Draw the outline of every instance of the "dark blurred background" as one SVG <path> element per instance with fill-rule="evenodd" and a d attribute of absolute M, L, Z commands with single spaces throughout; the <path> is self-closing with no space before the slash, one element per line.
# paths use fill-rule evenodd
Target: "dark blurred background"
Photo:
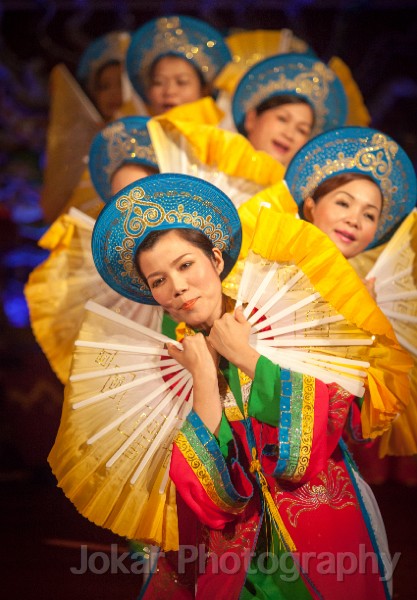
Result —
<path fill-rule="evenodd" d="M 49 106 L 48 77 L 53 66 L 63 62 L 73 74 L 82 52 L 94 38 L 113 30 L 134 30 L 151 18 L 176 13 L 202 18 L 226 35 L 237 29 L 291 29 L 296 36 L 306 41 L 321 59 L 327 62 L 333 56 L 340 56 L 350 68 L 372 117 L 372 126 L 389 134 L 401 144 L 417 168 L 417 0 L 287 0 L 162 0 L 3 0 L 0 4 L 0 417 L 0 480 L 4 539 L 2 587 L 4 598 L 20 598 L 23 593 L 34 599 L 99 598 L 135 598 L 140 588 L 140 576 L 120 573 L 91 574 L 81 577 L 71 573 L 70 567 L 79 565 L 80 545 L 88 544 L 92 552 L 108 551 L 113 542 L 122 553 L 125 543 L 81 518 L 56 487 L 46 462 L 59 422 L 63 391 L 31 333 L 23 289 L 30 271 L 47 256 L 36 244 L 46 228 L 39 204 Z M 374 488 L 386 523 L 392 552 L 402 552 L 396 571 L 395 598 L 406 600 L 415 598 L 414 574 L 416 525 L 415 511 L 417 490 L 389 482 Z"/>

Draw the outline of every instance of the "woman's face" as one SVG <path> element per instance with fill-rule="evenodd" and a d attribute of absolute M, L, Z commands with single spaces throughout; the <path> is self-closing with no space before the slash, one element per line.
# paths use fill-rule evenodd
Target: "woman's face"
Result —
<path fill-rule="evenodd" d="M 136 181 L 152 174 L 156 173 L 156 170 L 141 164 L 126 163 L 114 172 L 111 181 L 111 193 L 115 194 L 128 185 Z"/>
<path fill-rule="evenodd" d="M 123 104 L 122 85 L 121 79 L 122 75 L 122 69 L 120 64 L 112 64 L 103 68 L 97 78 L 92 95 L 94 103 L 106 122 L 113 120 Z"/>
<path fill-rule="evenodd" d="M 307 219 L 324 232 L 336 245 L 346 258 L 352 258 L 364 250 L 374 240 L 382 207 L 382 199 L 380 191 L 377 185 L 370 181 L 359 179 L 344 184 L 323 196 L 316 202 L 311 198 L 306 199 L 304 205 L 304 213 Z"/>
<path fill-rule="evenodd" d="M 167 56 L 158 60 L 154 67 L 147 93 L 148 102 L 150 110 L 153 115 L 159 115 L 176 106 L 195 101 L 203 97 L 206 91 L 201 87 L 201 82 L 193 66 L 186 60 L 180 57 L 171 56 Z"/>
<path fill-rule="evenodd" d="M 222 290 L 220 276 L 224 266 L 221 252 L 214 247 L 212 260 L 198 247 L 182 237 L 173 229 L 160 238 L 152 248 L 142 251 L 139 255 L 139 266 L 157 303 L 163 307 L 176 322 L 184 321 L 192 327 L 203 328 L 211 327 L 215 319 L 221 318 L 222 312 Z"/>
<path fill-rule="evenodd" d="M 286 167 L 296 153 L 310 138 L 313 126 L 313 112 L 310 106 L 304 103 L 284 104 L 267 110 L 258 115 L 255 109 L 248 111 L 245 121 L 246 136 L 256 150 L 262 150 L 268 153 Z"/>

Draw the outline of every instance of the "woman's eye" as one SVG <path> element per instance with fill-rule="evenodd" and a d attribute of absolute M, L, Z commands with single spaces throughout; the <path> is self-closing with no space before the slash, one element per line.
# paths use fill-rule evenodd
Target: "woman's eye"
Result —
<path fill-rule="evenodd" d="M 344 200 L 337 200 L 336 203 L 337 205 L 347 208 L 349 206 L 347 202 Z"/>
<path fill-rule="evenodd" d="M 154 280 L 151 285 L 151 288 L 155 288 L 159 286 L 163 283 L 163 278 L 159 278 L 159 279 Z"/>
<path fill-rule="evenodd" d="M 192 262 L 190 261 L 186 261 L 188 262 L 183 263 L 180 268 L 182 269 L 186 269 L 190 267 L 192 264 Z"/>
<path fill-rule="evenodd" d="M 376 218 L 374 214 L 372 214 L 368 213 L 370 214 L 365 214 L 365 217 L 370 220 L 370 221 L 375 222 Z"/>

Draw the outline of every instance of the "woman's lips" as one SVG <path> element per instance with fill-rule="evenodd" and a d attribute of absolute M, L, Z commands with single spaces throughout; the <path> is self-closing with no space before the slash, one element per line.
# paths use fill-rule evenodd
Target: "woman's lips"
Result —
<path fill-rule="evenodd" d="M 289 148 L 289 146 L 278 141 L 274 140 L 272 140 L 273 147 L 279 152 L 281 153 L 285 153 L 288 152 Z"/>
<path fill-rule="evenodd" d="M 356 239 L 354 235 L 348 232 L 344 231 L 336 230 L 335 232 L 338 237 L 343 241 L 347 243 L 351 243 L 355 241 Z"/>
<path fill-rule="evenodd" d="M 199 298 L 195 298 L 193 299 L 188 301 L 182 304 L 181 309 L 182 310 L 187 310 L 185 311 L 191 310 L 194 306 L 198 299 Z"/>

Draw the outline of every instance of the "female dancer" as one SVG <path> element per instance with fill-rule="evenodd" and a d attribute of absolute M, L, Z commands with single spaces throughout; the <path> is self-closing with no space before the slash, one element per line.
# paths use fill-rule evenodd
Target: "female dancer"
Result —
<path fill-rule="evenodd" d="M 249 342 L 250 326 L 239 309 L 222 292 L 222 279 L 229 273 L 239 253 L 241 233 L 236 208 L 222 192 L 205 181 L 189 176 L 165 174 L 152 176 L 125 188 L 108 203 L 97 219 L 91 244 L 98 272 L 115 291 L 137 301 L 161 306 L 177 321 L 186 321 L 182 350 L 168 343 L 168 353 L 191 373 L 193 385 L 193 408 L 174 440 L 170 476 L 177 489 L 176 501 L 164 510 L 152 509 L 165 516 L 161 534 L 173 539 L 172 523 L 177 523 L 179 550 L 160 554 L 157 569 L 143 589 L 144 597 L 218 598 L 291 597 L 389 598 L 390 563 L 383 526 L 371 492 L 356 472 L 340 442 L 346 416 L 354 397 L 339 386 L 285 369 L 259 354 Z M 118 476 L 113 507 L 108 503 L 113 485 L 102 479 L 100 461 L 93 460 L 94 445 L 87 448 L 72 421 L 77 412 L 69 410 L 72 394 L 69 390 L 58 437 L 49 459 L 60 485 L 77 506 L 79 501 L 91 519 L 121 531 L 119 525 L 139 522 L 135 537 L 141 539 L 149 524 L 143 516 L 143 501 L 135 507 L 135 492 L 130 485 L 123 488 Z M 104 491 L 105 505 L 88 499 L 94 488 L 87 481 L 92 481 Z M 360 296 L 374 316 L 378 310 L 364 288 Z M 399 362 L 409 360 L 394 341 L 389 344 Z M 349 267 L 330 242 L 314 230 L 321 240 Z M 123 505 L 124 493 L 129 502 L 120 519 L 116 509 Z M 269 232 L 274 228 L 274 213 L 265 225 Z M 292 224 L 310 229 L 310 225 L 291 218 Z M 92 513 L 102 504 L 104 520 Z M 348 570 L 342 564 L 346 555 L 353 561 Z M 104 440 L 103 451 L 108 459 L 110 449 Z M 132 454 L 123 458 L 130 470 Z M 389 327 L 382 317 L 380 333 Z M 151 470 L 155 476 L 158 462 L 153 461 Z M 89 407 L 89 424 L 96 422 Z M 145 507 L 148 518 L 152 507 Z"/>

